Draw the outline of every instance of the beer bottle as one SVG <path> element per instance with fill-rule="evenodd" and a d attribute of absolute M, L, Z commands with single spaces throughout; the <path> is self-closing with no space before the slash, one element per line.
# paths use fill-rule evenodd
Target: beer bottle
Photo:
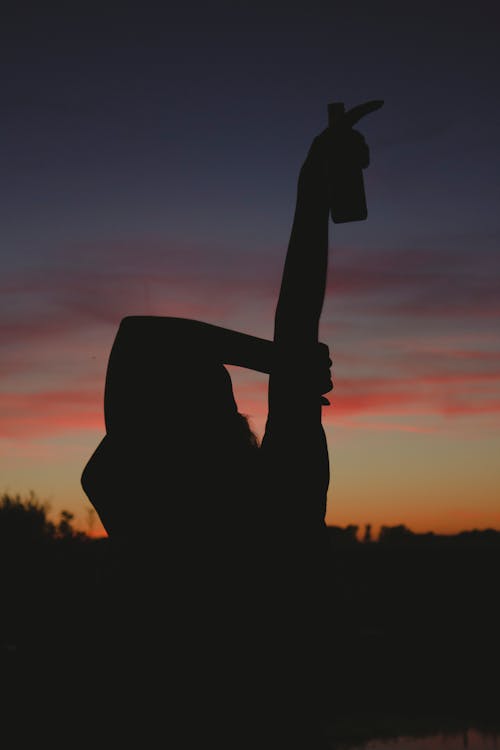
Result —
<path fill-rule="evenodd" d="M 348 153 L 348 149 L 343 153 L 341 149 L 342 143 L 342 134 L 339 132 L 339 151 L 336 157 L 333 172 L 330 176 L 329 192 L 330 200 L 330 214 L 334 223 L 342 223 L 365 220 L 367 216 L 367 208 L 362 167 L 351 160 L 353 155 Z M 346 110 L 343 102 L 333 102 L 328 105 L 328 121 L 329 127 L 350 128 L 348 124 L 342 122 Z"/>

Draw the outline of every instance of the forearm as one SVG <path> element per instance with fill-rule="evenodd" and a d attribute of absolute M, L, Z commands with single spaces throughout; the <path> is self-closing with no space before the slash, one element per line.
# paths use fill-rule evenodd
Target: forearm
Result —
<path fill-rule="evenodd" d="M 120 335 L 124 341 L 139 340 L 141 345 L 149 346 L 157 350 L 163 348 L 166 354 L 182 354 L 188 359 L 196 359 L 201 363 L 206 359 L 215 360 L 223 364 L 240 366 L 266 373 L 270 372 L 274 347 L 272 341 L 196 320 L 166 316 L 131 316 L 121 320 Z"/>
<path fill-rule="evenodd" d="M 207 338 L 222 363 L 229 365 L 235 365 L 269 374 L 272 368 L 274 346 L 272 341 L 217 326 L 209 326 L 214 330 L 207 331 Z"/>
<path fill-rule="evenodd" d="M 281 345 L 293 344 L 293 346 L 310 345 L 318 340 L 318 330 L 325 294 L 328 263 L 328 244 L 329 208 L 326 187 L 313 171 L 307 160 L 301 171 L 298 184 L 297 198 L 293 224 L 284 267 L 278 303 L 276 308 L 274 338 L 275 342 Z"/>

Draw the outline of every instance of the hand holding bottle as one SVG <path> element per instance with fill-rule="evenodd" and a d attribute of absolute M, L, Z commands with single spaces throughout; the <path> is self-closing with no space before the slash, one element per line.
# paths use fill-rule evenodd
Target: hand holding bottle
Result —
<path fill-rule="evenodd" d="M 366 219 L 367 213 L 362 170 L 369 165 L 369 149 L 362 134 L 352 128 L 364 116 L 382 107 L 384 101 L 372 100 L 357 106 L 346 112 L 342 103 L 333 103 L 329 105 L 329 126 L 318 136 L 314 139 L 301 172 L 299 186 L 308 191 L 314 191 L 318 197 L 328 200 L 331 216 L 335 223 L 339 223 Z"/>

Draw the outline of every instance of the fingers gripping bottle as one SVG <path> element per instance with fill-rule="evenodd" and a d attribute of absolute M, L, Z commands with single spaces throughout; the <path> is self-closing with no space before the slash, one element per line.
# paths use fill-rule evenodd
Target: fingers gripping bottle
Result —
<path fill-rule="evenodd" d="M 335 170 L 331 176 L 329 188 L 330 196 L 330 214 L 334 223 L 342 223 L 365 220 L 367 216 L 367 208 L 362 167 L 354 161 L 346 148 L 345 153 L 339 152 L 335 161 Z M 343 123 L 345 107 L 343 102 L 333 102 L 328 105 L 328 113 L 329 127 L 350 128 L 348 124 Z"/>

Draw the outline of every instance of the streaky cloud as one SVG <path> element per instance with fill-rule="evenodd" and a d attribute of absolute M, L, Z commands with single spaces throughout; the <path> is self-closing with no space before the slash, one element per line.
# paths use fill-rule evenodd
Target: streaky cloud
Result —
<path fill-rule="evenodd" d="M 95 391 L 69 389 L 64 390 L 0 393 L 0 410 L 3 416 L 0 428 L 0 438 L 8 438 L 23 439 L 86 430 L 103 429 L 102 394 Z"/>
<path fill-rule="evenodd" d="M 347 297 L 365 311 L 368 305 L 372 314 L 386 315 L 394 313 L 417 318 L 435 316 L 455 319 L 462 314 L 476 318 L 497 317 L 500 313 L 500 260 L 495 254 L 483 259 L 480 266 L 475 263 L 475 253 L 452 252 L 448 249 L 431 251 L 416 249 L 381 250 L 363 254 L 359 252 L 339 253 L 330 270 L 328 289 L 331 299 Z"/>

